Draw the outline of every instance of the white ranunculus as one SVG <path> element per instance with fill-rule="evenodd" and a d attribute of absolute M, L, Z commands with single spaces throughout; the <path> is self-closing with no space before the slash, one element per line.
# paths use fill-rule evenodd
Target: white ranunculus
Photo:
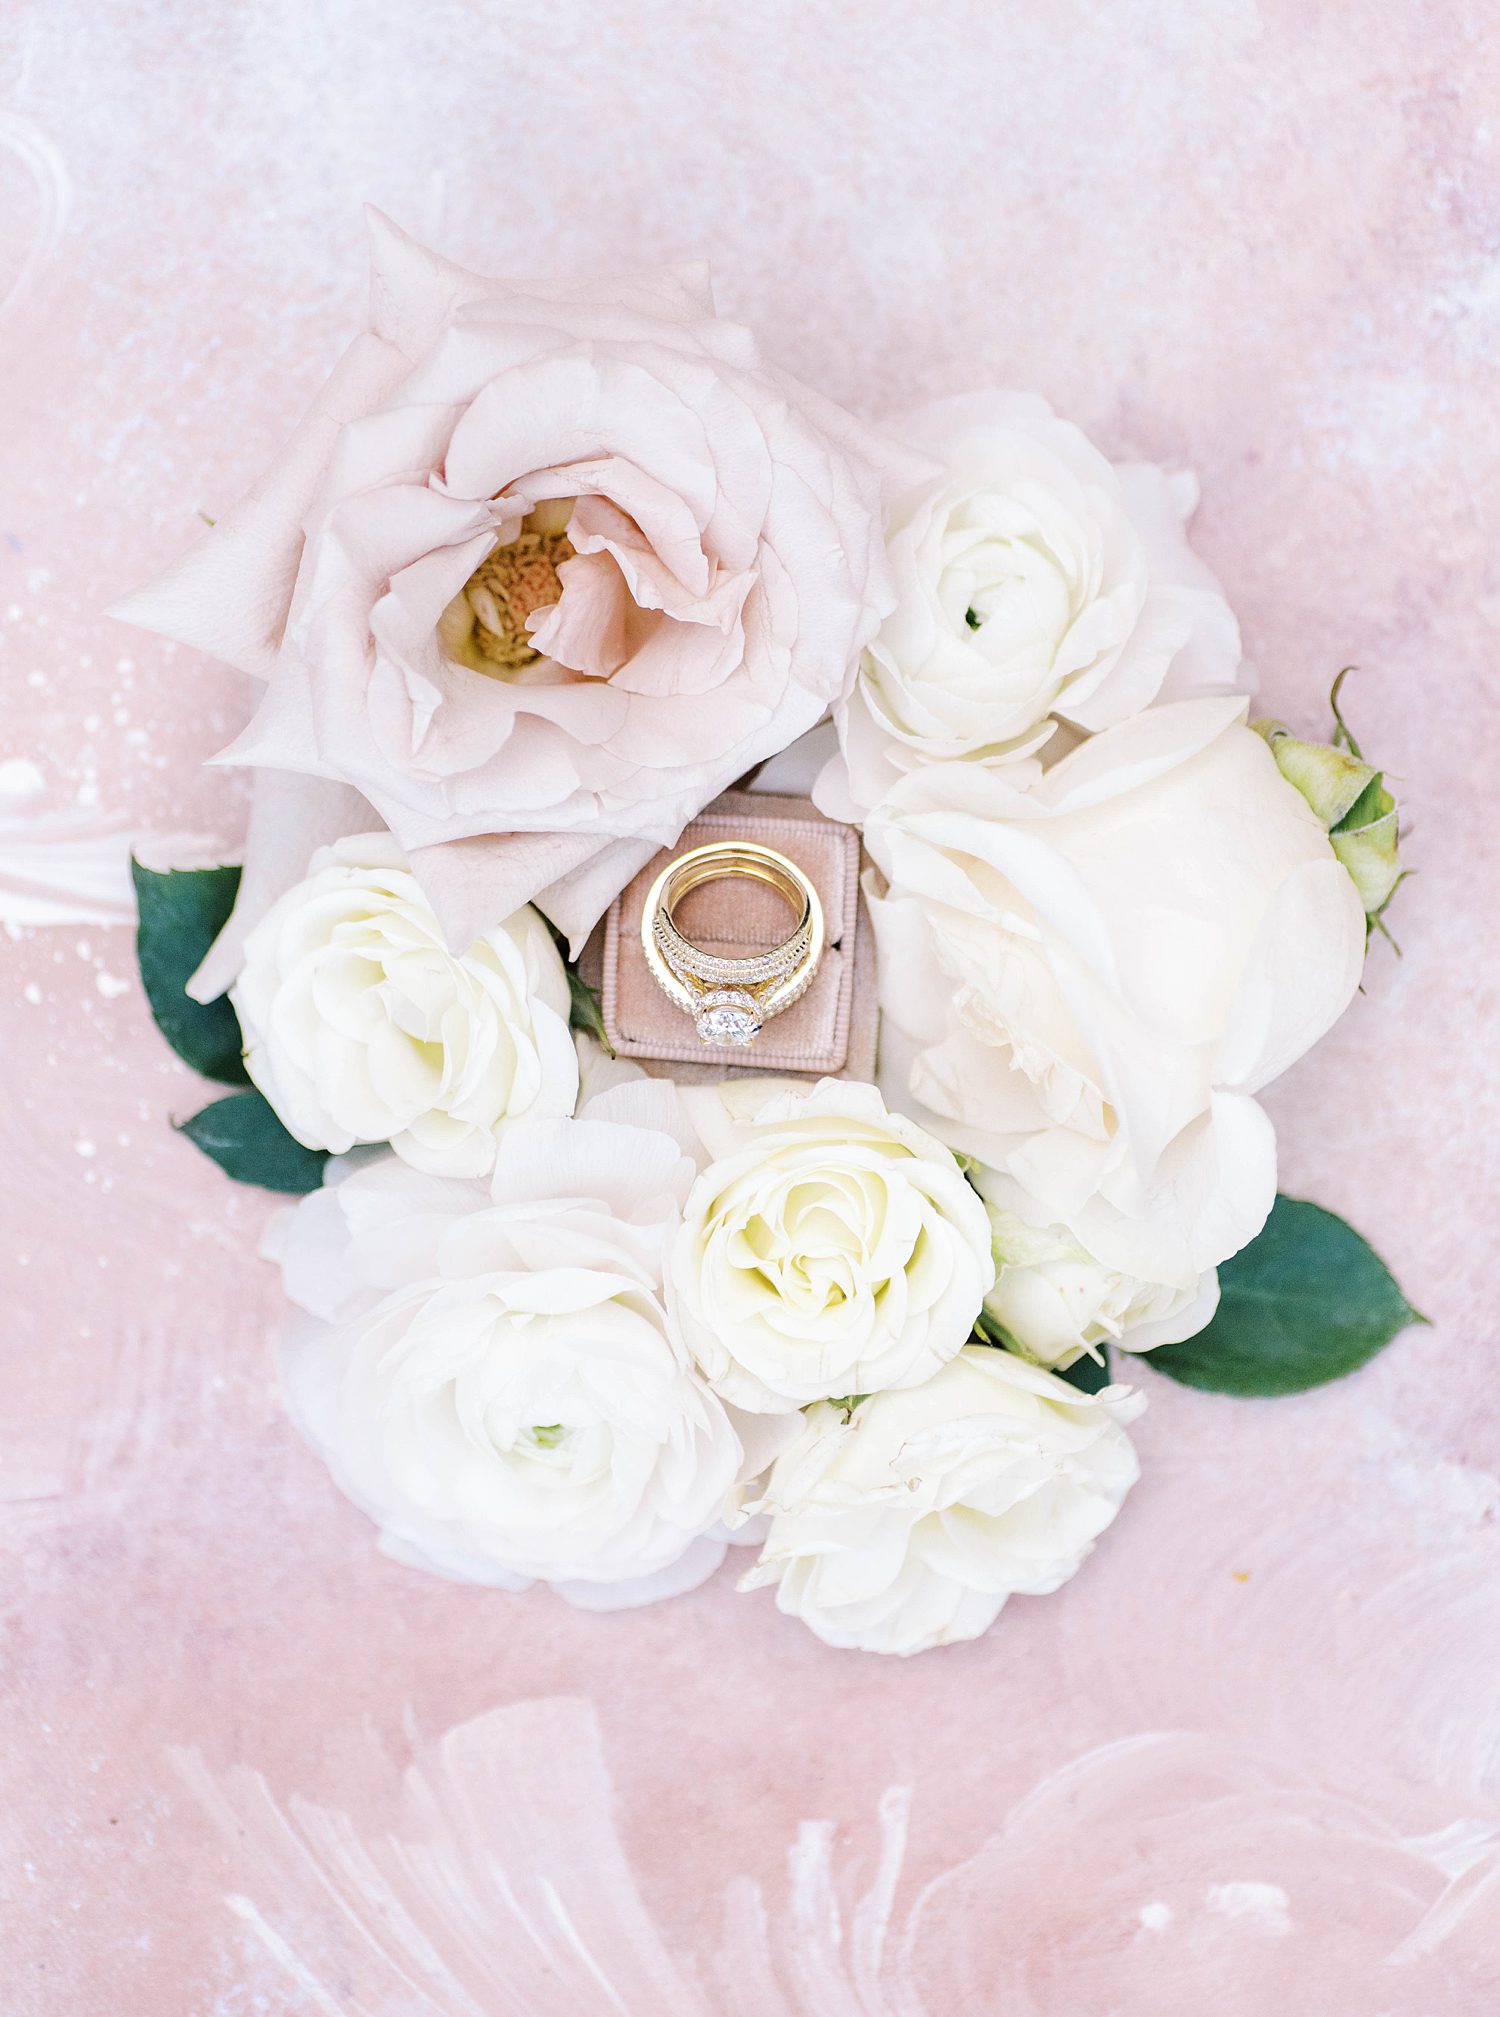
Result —
<path fill-rule="evenodd" d="M 938 401 L 895 422 L 895 431 L 932 464 L 935 474 L 900 497 L 887 515 L 887 541 L 899 600 L 864 656 L 855 688 L 835 706 L 842 753 L 819 783 L 818 800 L 839 818 L 863 817 L 905 771 L 939 761 L 1013 762 L 1030 756 L 1052 737 L 1059 720 L 1089 733 L 1114 724 L 1156 701 L 1245 686 L 1237 625 L 1217 582 L 1189 547 L 1184 529 L 1198 496 L 1193 478 L 1140 463 L 1112 466 L 1081 432 L 1029 393 L 993 392 Z"/>
<path fill-rule="evenodd" d="M 288 1295 L 309 1314 L 283 1349 L 283 1384 L 292 1417 L 344 1492 L 380 1526 L 382 1548 L 398 1560 L 462 1580 L 517 1590 L 540 1578 L 587 1607 L 608 1608 L 690 1589 L 717 1566 L 725 1544 L 718 1526 L 742 1460 L 731 1418 L 670 1333 L 660 1291 L 663 1260 L 694 1170 L 672 1086 L 642 1080 L 597 1094 L 576 1119 L 518 1123 L 504 1134 L 491 1186 L 418 1174 L 394 1157 L 380 1157 L 305 1199 L 289 1214 L 278 1243 Z"/>
<path fill-rule="evenodd" d="M 1218 1280 L 1214 1270 L 1167 1282 L 1145 1279 L 1098 1262 L 1061 1226 L 1037 1228 L 1002 1206 L 990 1205 L 997 1281 L 985 1301 L 985 1314 L 1022 1355 L 1059 1371 L 1109 1343 L 1136 1352 L 1194 1337 L 1210 1320 L 1218 1303 Z M 976 1176 L 982 1193 L 985 1172 Z"/>
<path fill-rule="evenodd" d="M 1143 1408 L 1143 1399 L 1118 1386 L 1091 1396 L 1006 1351 L 969 1345 L 921 1387 L 874 1395 L 849 1411 L 827 1403 L 808 1409 L 801 1436 L 776 1462 L 756 1511 L 770 1515 L 761 1559 L 742 1579 L 741 1589 L 775 1584 L 778 1606 L 834 1646 L 903 1654 L 974 1638 L 989 1627 L 1010 1595 L 1053 1592 L 1076 1572 L 1138 1476 L 1137 1458 L 1123 1427 Z"/>
<path fill-rule="evenodd" d="M 248 1072 L 293 1135 L 307 1146 L 343 1152 L 355 1145 L 389 1141 L 402 1160 L 433 1174 L 480 1177 L 493 1166 L 498 1130 L 517 1119 L 571 1114 L 579 1091 L 577 1057 L 569 1026 L 569 985 L 560 954 L 539 914 L 527 907 L 479 939 L 461 957 L 447 951 L 436 918 L 391 835 L 375 832 L 339 840 L 314 856 L 308 874 L 273 905 L 246 941 L 244 966 L 230 994 L 244 1031 Z"/>
<path fill-rule="evenodd" d="M 1359 984 L 1365 938 L 1362 908 L 1318 821 L 1242 718 L 1244 702 L 1221 698 L 1166 704 L 1092 738 L 1025 790 L 1001 770 L 951 763 L 907 776 L 870 818 L 864 840 L 886 883 L 868 889 L 880 956 L 881 1074 L 887 1097 L 995 1172 L 990 1197 L 1033 1223 L 1062 1225 L 1102 1266 L 1156 1281 L 1183 1280 L 1218 1265 L 1259 1231 L 1275 1194 L 1275 1143 L 1270 1123 L 1252 1096 L 1304 1053 L 1344 1011 Z"/>
<path fill-rule="evenodd" d="M 993 1274 L 987 1213 L 947 1148 L 885 1105 L 874 1086 L 829 1079 L 812 1087 L 742 1081 L 685 1092 L 685 1103 L 712 1160 L 689 1196 L 667 1276 L 673 1315 L 707 1379 L 725 1399 L 748 1411 L 778 1412 L 815 1400 L 917 1384 L 954 1355 L 968 1339 Z"/>

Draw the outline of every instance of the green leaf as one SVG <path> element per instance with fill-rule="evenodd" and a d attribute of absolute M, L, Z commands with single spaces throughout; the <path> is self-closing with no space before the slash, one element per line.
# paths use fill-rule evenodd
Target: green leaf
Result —
<path fill-rule="evenodd" d="M 582 1031 L 596 1038 L 609 1056 L 613 1058 L 615 1053 L 606 1031 L 599 996 L 596 990 L 583 980 L 573 966 L 567 964 L 566 968 L 570 992 L 570 1027 L 577 1031 Z"/>
<path fill-rule="evenodd" d="M 225 923 L 232 908 L 241 875 L 237 866 L 157 873 L 131 859 L 138 912 L 137 953 L 144 989 L 158 1028 L 179 1057 L 204 1076 L 228 1085 L 248 1085 L 239 1024 L 226 995 L 203 1005 L 186 996 L 186 985 Z"/>
<path fill-rule="evenodd" d="M 1056 1369 L 1056 1376 L 1084 1393 L 1092 1394 L 1100 1391 L 1111 1383 L 1112 1376 L 1106 1351 L 1102 1364 L 1085 1354 L 1064 1369 Z"/>
<path fill-rule="evenodd" d="M 1085 1353 L 1065 1369 L 1040 1367 L 1082 1392 L 1093 1394 L 1109 1385 L 1114 1376 L 1109 1367 L 1107 1349 L 1100 1346 L 1105 1362 L 1101 1364 Z M 1008 1352 L 1030 1365 L 1039 1364 L 1029 1354 L 1019 1348 L 1015 1340 L 981 1308 L 970 1343 Z"/>
<path fill-rule="evenodd" d="M 568 958 L 568 941 L 566 935 L 543 913 L 539 913 L 551 936 L 562 960 L 570 991 L 570 1027 L 594 1037 L 612 1059 L 616 1054 L 606 1031 L 598 992 L 582 979 L 575 964 Z"/>
<path fill-rule="evenodd" d="M 238 1092 L 209 1106 L 183 1124 L 180 1130 L 234 1180 L 282 1193 L 303 1194 L 319 1188 L 328 1152 L 305 1147 L 288 1132 L 260 1091 Z"/>
<path fill-rule="evenodd" d="M 1221 1297 L 1215 1316 L 1197 1337 L 1150 1351 L 1149 1366 L 1178 1381 L 1208 1391 L 1247 1396 L 1271 1396 L 1305 1391 L 1357 1370 L 1410 1324 L 1428 1322 L 1406 1302 L 1388 1270 L 1363 1238 L 1338 1216 L 1310 1203 L 1279 1195 L 1261 1235 L 1219 1269 Z"/>

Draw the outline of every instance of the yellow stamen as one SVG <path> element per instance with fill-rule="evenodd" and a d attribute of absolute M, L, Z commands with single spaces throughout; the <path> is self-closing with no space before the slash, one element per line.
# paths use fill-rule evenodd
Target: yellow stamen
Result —
<path fill-rule="evenodd" d="M 449 656 L 479 672 L 502 678 L 521 672 L 542 658 L 532 641 L 526 622 L 534 613 L 560 600 L 562 589 L 557 569 L 575 552 L 555 507 L 542 507 L 528 516 L 513 541 L 494 547 L 439 618 L 439 636 Z"/>

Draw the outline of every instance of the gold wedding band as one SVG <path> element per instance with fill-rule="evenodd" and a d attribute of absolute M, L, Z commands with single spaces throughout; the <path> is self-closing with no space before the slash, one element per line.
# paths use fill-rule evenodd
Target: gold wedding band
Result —
<path fill-rule="evenodd" d="M 799 999 L 814 978 L 824 950 L 825 928 L 821 904 L 812 883 L 791 860 L 770 848 L 751 842 L 714 842 L 691 850 L 667 865 L 650 888 L 642 914 L 641 939 L 647 966 L 668 999 L 693 1018 L 700 1041 L 711 1046 L 740 1047 L 751 1044 L 764 1024 Z M 743 958 L 725 958 L 708 953 L 688 939 L 675 924 L 674 909 L 692 889 L 728 877 L 751 880 L 772 888 L 788 905 L 796 921 L 788 937 L 763 952 Z"/>

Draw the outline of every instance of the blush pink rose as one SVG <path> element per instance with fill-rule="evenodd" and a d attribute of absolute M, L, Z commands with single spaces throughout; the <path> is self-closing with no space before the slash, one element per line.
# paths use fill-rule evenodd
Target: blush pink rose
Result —
<path fill-rule="evenodd" d="M 398 838 L 456 948 L 535 900 L 577 944 L 626 880 L 727 784 L 810 728 L 844 692 L 858 657 L 888 606 L 878 478 L 864 433 L 843 413 L 766 363 L 747 330 L 715 318 L 702 275 L 673 273 L 595 287 L 486 281 L 425 250 L 374 215 L 371 326 L 346 353 L 279 462 L 196 549 L 114 613 L 224 658 L 267 683 L 256 717 L 219 760 L 256 768 L 258 781 L 240 909 L 197 986 L 204 993 L 232 979 L 244 934 L 319 844 L 370 824 L 369 806 Z"/>

